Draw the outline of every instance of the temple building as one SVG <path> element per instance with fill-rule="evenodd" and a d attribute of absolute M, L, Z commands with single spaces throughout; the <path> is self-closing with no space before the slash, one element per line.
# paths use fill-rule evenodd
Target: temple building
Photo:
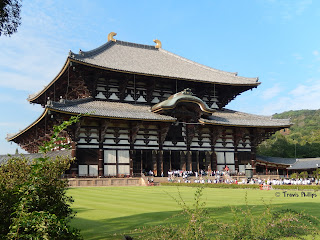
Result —
<path fill-rule="evenodd" d="M 36 153 L 40 144 L 50 136 L 53 126 L 58 124 L 74 115 L 85 114 L 78 123 L 68 128 L 63 134 L 72 146 L 72 156 L 77 158 L 70 170 L 71 175 L 100 177 L 121 176 L 138 176 L 151 170 L 155 176 L 166 175 L 169 170 L 206 171 L 224 169 L 227 165 L 231 172 L 244 172 L 246 164 L 256 165 L 256 148 L 258 144 L 278 130 L 290 127 L 290 121 L 245 113 L 226 109 L 226 105 L 241 93 L 259 86 L 258 78 L 239 77 L 237 73 L 227 72 L 208 67 L 174 54 L 163 49 L 159 40 L 154 40 L 155 45 L 146 45 L 121 41 L 114 38 L 115 33 L 109 33 L 107 43 L 90 51 L 80 50 L 78 54 L 70 52 L 64 65 L 59 73 L 44 89 L 28 98 L 29 103 L 40 104 L 44 109 L 43 114 L 28 127 L 16 134 L 8 136 L 6 140 L 15 142 L 30 153 Z"/>

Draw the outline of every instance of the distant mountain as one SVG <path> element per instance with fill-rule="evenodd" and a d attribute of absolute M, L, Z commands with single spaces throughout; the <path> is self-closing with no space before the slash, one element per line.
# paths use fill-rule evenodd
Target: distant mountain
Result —
<path fill-rule="evenodd" d="M 282 157 L 288 157 L 290 158 L 295 157 L 299 158 L 312 157 L 320 157 L 320 110 L 299 110 L 295 111 L 289 111 L 273 115 L 273 118 L 281 119 L 282 118 L 290 118 L 293 126 L 288 129 L 283 130 L 276 133 L 269 139 L 260 144 L 258 148 L 258 154 L 267 156 Z"/>

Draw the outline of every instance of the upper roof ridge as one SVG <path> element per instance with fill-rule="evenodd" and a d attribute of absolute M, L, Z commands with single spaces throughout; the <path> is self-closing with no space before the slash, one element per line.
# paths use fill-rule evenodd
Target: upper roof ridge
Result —
<path fill-rule="evenodd" d="M 201 64 L 186 58 L 171 52 L 163 49 L 162 48 L 158 50 L 160 51 L 167 54 L 175 57 L 179 59 L 195 65 L 196 65 L 205 69 L 217 72 L 229 74 L 232 76 L 237 76 L 238 73 L 236 72 L 230 72 L 217 69 Z"/>
<path fill-rule="evenodd" d="M 75 52 L 70 51 L 69 56 L 73 58 L 85 58 L 93 56 L 98 54 L 106 50 L 114 45 L 120 45 L 138 48 L 142 48 L 145 49 L 158 51 L 160 49 L 155 48 L 155 46 L 154 45 L 150 45 L 134 43 L 125 41 L 117 40 L 116 42 L 112 41 L 109 41 L 102 45 L 94 49 L 87 51 L 82 51 L 80 48 L 79 54 L 73 53 Z"/>

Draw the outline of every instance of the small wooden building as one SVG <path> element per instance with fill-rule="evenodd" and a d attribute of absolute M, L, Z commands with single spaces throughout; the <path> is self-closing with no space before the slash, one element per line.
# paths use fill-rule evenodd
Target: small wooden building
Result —
<path fill-rule="evenodd" d="M 40 92 L 29 97 L 29 102 L 44 106 L 44 112 L 37 120 L 25 129 L 16 134 L 7 137 L 8 141 L 13 141 L 30 153 L 36 153 L 40 144 L 50 136 L 53 126 L 73 115 L 86 114 L 79 123 L 69 128 L 64 134 L 73 147 L 73 155 L 77 159 L 71 171 L 74 176 L 136 176 L 151 170 L 155 176 L 166 175 L 169 170 L 177 169 L 193 171 L 223 170 L 227 164 L 231 172 L 244 172 L 245 164 L 250 163 L 255 166 L 257 145 L 276 131 L 290 126 L 290 121 L 249 114 L 226 109 L 225 106 L 237 96 L 245 91 L 256 88 L 260 83 L 257 78 L 240 77 L 235 73 L 222 71 L 199 64 L 162 49 L 160 40 L 155 40 L 156 45 L 145 45 L 127 42 L 114 39 L 115 32 L 108 35 L 108 42 L 92 51 L 81 51 L 77 54 L 70 52 L 63 67 L 56 77 Z"/>

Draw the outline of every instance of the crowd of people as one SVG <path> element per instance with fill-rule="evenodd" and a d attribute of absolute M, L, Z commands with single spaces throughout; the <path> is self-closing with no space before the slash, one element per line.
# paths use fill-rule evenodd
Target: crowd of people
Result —
<path fill-rule="evenodd" d="M 300 179 L 292 179 L 288 178 L 278 179 L 269 179 L 265 180 L 258 178 L 249 178 L 251 179 L 243 178 L 238 181 L 230 176 L 228 169 L 225 169 L 221 171 L 210 171 L 206 172 L 202 170 L 198 171 L 200 172 L 184 171 L 180 170 L 168 171 L 168 182 L 189 183 L 211 183 L 216 184 L 220 183 L 231 184 L 247 184 L 270 185 L 309 185 L 313 184 L 317 185 L 320 184 L 320 181 L 314 178 Z"/>

